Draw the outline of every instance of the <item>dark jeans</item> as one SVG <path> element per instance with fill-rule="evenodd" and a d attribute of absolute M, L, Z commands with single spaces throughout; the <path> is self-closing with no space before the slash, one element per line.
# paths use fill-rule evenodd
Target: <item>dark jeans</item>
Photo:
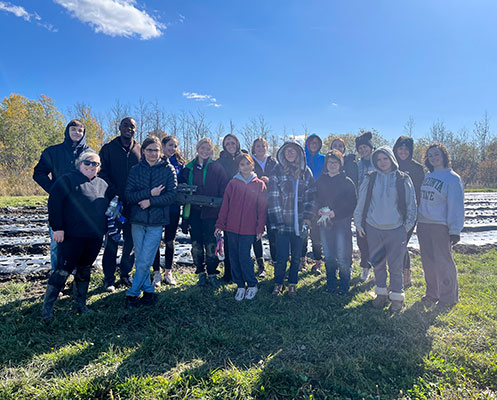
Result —
<path fill-rule="evenodd" d="M 269 226 L 267 226 L 267 235 L 269 243 L 270 253 L 271 258 L 274 262 L 276 258 L 275 236 L 275 232 L 274 230 L 270 230 Z M 262 240 L 263 239 L 259 240 L 254 239 L 253 246 L 254 252 L 256 259 L 263 258 L 263 249 Z"/>
<path fill-rule="evenodd" d="M 361 260 L 359 265 L 363 268 L 370 268 L 371 266 L 370 262 L 369 261 L 369 249 L 368 242 L 366 237 L 362 237 L 357 233 L 356 235 L 357 243 L 360 253 Z"/>
<path fill-rule="evenodd" d="M 339 290 L 345 293 L 349 291 L 349 287 L 352 257 L 352 242 L 351 221 L 350 217 L 333 222 L 332 227 L 321 227 L 321 242 L 323 247 L 327 278 L 327 289 L 330 291 L 336 291 L 337 287 L 337 279 L 336 274 L 338 268 L 340 277 L 339 286 Z"/>
<path fill-rule="evenodd" d="M 405 269 L 410 270 L 410 258 L 409 251 L 407 250 L 405 255 L 403 267 Z M 410 238 L 411 238 L 415 228 L 415 225 L 407 234 L 407 245 L 409 242 Z"/>
<path fill-rule="evenodd" d="M 133 241 L 131 231 L 131 226 L 129 222 L 122 224 L 118 221 L 116 221 L 116 226 L 122 229 L 123 241 L 124 242 L 120 264 L 120 278 L 128 278 L 134 264 Z M 115 281 L 115 275 L 117 263 L 116 261 L 118 248 L 118 243 L 108 237 L 107 238 L 106 244 L 102 260 L 102 264 L 104 275 L 104 282 L 106 286 L 113 285 Z"/>
<path fill-rule="evenodd" d="M 229 283 L 232 279 L 231 264 L 230 251 L 230 247 L 227 239 L 227 233 L 229 232 L 224 231 L 223 235 L 224 239 L 223 246 L 225 258 L 223 263 L 224 265 L 224 273 L 223 280 Z"/>
<path fill-rule="evenodd" d="M 316 223 L 313 223 L 310 229 L 310 237 L 312 245 L 313 260 L 322 260 L 322 247 L 321 243 L 320 230 Z M 308 247 L 308 241 L 307 239 L 303 241 L 302 252 L 302 257 L 305 257 L 307 255 Z"/>
<path fill-rule="evenodd" d="M 165 269 L 168 270 L 172 269 L 174 254 L 174 249 L 175 239 L 179 223 L 180 216 L 179 209 L 174 209 L 176 210 L 171 210 L 169 215 L 170 219 L 170 223 L 164 226 L 165 257 Z M 160 271 L 160 245 L 154 260 L 153 267 L 154 272 Z"/>
<path fill-rule="evenodd" d="M 57 264 L 57 268 L 49 277 L 48 284 L 53 286 L 60 290 L 62 290 L 69 275 L 76 269 L 75 282 L 89 282 L 91 267 L 99 253 L 102 243 L 102 238 L 87 238 L 65 237 L 63 242 L 59 244 L 61 248 L 60 255 L 62 259 Z"/>
<path fill-rule="evenodd" d="M 229 242 L 230 252 L 231 271 L 233 280 L 239 288 L 245 288 L 245 283 L 247 287 L 255 287 L 257 284 L 257 280 L 254 271 L 254 264 L 250 254 L 251 245 L 254 241 L 255 235 L 241 235 L 229 232 L 227 232 L 227 241 Z"/>
<path fill-rule="evenodd" d="M 293 233 L 284 233 L 277 231 L 276 234 L 276 259 L 274 267 L 274 283 L 282 285 L 285 277 L 287 264 L 290 255 L 291 253 L 291 260 L 288 279 L 288 284 L 297 284 L 298 280 L 298 274 L 303 239 Z"/>
<path fill-rule="evenodd" d="M 210 275 L 218 273 L 217 268 L 219 261 L 215 254 L 216 246 L 216 239 L 214 235 L 216 219 L 200 219 L 200 210 L 191 210 L 189 221 L 190 223 L 190 231 L 192 247 L 191 249 L 193 261 L 196 268 L 196 274 L 203 273 L 207 268 L 207 273 Z"/>

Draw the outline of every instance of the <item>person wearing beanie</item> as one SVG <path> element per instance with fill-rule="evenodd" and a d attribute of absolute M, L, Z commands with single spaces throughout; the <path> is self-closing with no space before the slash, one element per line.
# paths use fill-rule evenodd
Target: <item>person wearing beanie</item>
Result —
<path fill-rule="evenodd" d="M 343 155 L 344 159 L 344 163 L 343 168 L 345 175 L 351 179 L 357 188 L 358 182 L 358 168 L 357 164 L 355 160 L 356 158 L 355 154 L 351 154 L 345 155 L 346 151 L 346 146 L 344 140 L 340 138 L 335 138 L 331 143 L 330 150 L 338 150 Z"/>
<path fill-rule="evenodd" d="M 383 308 L 391 300 L 390 310 L 396 312 L 402 309 L 405 297 L 403 285 L 403 265 L 405 254 L 407 250 L 407 234 L 415 224 L 417 212 L 415 197 L 415 193 L 411 179 L 408 175 L 398 170 L 398 164 L 390 147 L 382 146 L 373 153 L 372 160 L 375 171 L 367 175 L 359 190 L 358 202 L 354 214 L 354 221 L 359 235 L 367 239 L 372 263 L 374 267 L 376 297 L 373 301 L 374 308 Z M 387 286 L 387 264 L 390 277 L 388 288 Z"/>
<path fill-rule="evenodd" d="M 322 146 L 322 139 L 316 134 L 312 134 L 306 139 L 305 146 L 306 163 L 312 172 L 315 181 L 321 176 L 325 163 L 325 156 L 320 153 Z M 311 269 L 311 272 L 317 275 L 321 275 L 322 251 L 322 247 L 320 241 L 319 229 L 314 220 L 311 223 L 310 235 L 314 264 Z M 304 269 L 306 265 L 306 261 L 308 242 L 306 239 L 303 244 L 300 269 Z"/>
<path fill-rule="evenodd" d="M 412 138 L 407 136 L 400 136 L 397 140 L 393 148 L 394 154 L 399 165 L 399 170 L 408 174 L 413 182 L 416 195 L 416 202 L 419 204 L 421 192 L 421 186 L 425 176 L 424 167 L 419 163 L 413 159 L 414 142 Z M 407 250 L 404 262 L 404 271 L 403 275 L 404 283 L 404 287 L 408 287 L 412 285 L 410 265 L 410 258 L 409 253 Z M 414 231 L 415 226 L 408 232 L 407 239 L 408 243 Z"/>
<path fill-rule="evenodd" d="M 359 154 L 360 159 L 357 163 L 358 172 L 357 189 L 359 189 L 367 175 L 375 170 L 373 165 L 371 162 L 371 156 L 374 148 L 372 142 L 372 133 L 368 131 L 357 137 L 355 141 L 356 145 L 356 149 Z M 368 241 L 357 233 L 357 242 L 360 252 L 361 259 L 360 264 L 362 268 L 361 281 L 365 282 L 370 278 L 371 264 L 369 260 L 370 256 L 368 245 Z"/>
<path fill-rule="evenodd" d="M 316 213 L 319 218 L 317 222 L 319 227 L 325 260 L 328 292 L 343 296 L 348 294 L 352 261 L 352 241 L 351 220 L 357 201 L 355 185 L 351 179 L 347 177 L 343 170 L 344 159 L 342 153 L 338 150 L 332 150 L 326 155 L 325 170 L 316 182 Z M 340 281 L 337 289 L 337 268 L 339 272 Z"/>
<path fill-rule="evenodd" d="M 198 286 L 204 287 L 209 284 L 216 289 L 221 284 L 217 278 L 217 268 L 219 261 L 215 253 L 216 247 L 216 240 L 214 233 L 220 207 L 204 207 L 192 204 L 186 204 L 183 208 L 183 217 L 182 228 L 189 226 L 192 245 L 192 257 L 198 277 Z M 197 156 L 183 168 L 178 178 L 179 182 L 198 186 L 195 194 L 222 198 L 229 180 L 223 167 L 217 162 L 212 162 L 213 144 L 209 138 L 202 138 L 196 146 Z"/>
<path fill-rule="evenodd" d="M 288 296 L 295 296 L 298 279 L 299 263 L 303 242 L 307 236 L 305 227 L 308 227 L 313 216 L 315 196 L 315 185 L 311 170 L 306 164 L 304 150 L 296 141 L 289 141 L 284 143 L 277 153 L 277 164 L 269 178 L 268 189 L 268 217 L 271 229 L 276 230 L 276 261 L 274 267 L 274 284 L 273 294 L 278 295 L 282 293 L 287 264 L 290 255 L 292 255 L 288 277 Z"/>
<path fill-rule="evenodd" d="M 432 303 L 445 307 L 450 307 L 458 302 L 458 280 L 456 267 L 451 252 L 451 246 L 459 242 L 464 223 L 464 189 L 462 179 L 450 168 L 450 153 L 442 143 L 434 142 L 427 149 L 425 153 L 425 165 L 430 172 L 426 176 L 421 187 L 421 194 L 417 232 L 426 284 L 426 293 L 422 298 L 423 302 Z"/>

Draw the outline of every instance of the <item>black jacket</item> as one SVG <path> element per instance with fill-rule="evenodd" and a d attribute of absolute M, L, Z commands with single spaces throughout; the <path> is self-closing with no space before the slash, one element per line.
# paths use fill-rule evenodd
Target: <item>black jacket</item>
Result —
<path fill-rule="evenodd" d="M 355 154 L 349 154 L 345 156 L 344 157 L 344 164 L 343 169 L 345 173 L 345 175 L 351 179 L 356 187 L 357 187 L 358 183 L 358 177 L 359 173 L 357 164 L 355 161 Z"/>
<path fill-rule="evenodd" d="M 238 148 L 234 156 L 225 150 L 220 151 L 220 157 L 216 160 L 224 169 L 229 179 L 233 178 L 238 171 L 238 164 L 236 159 L 239 155 L 243 153 L 248 154 L 247 150 L 239 150 Z"/>
<path fill-rule="evenodd" d="M 418 162 L 412 159 L 414 148 L 414 143 L 411 137 L 404 136 L 400 136 L 397 140 L 393 148 L 393 151 L 399 165 L 399 170 L 407 173 L 411 178 L 415 191 L 417 204 L 419 204 L 421 196 L 421 187 L 424 180 L 425 175 L 425 171 L 423 166 Z M 410 156 L 405 160 L 401 160 L 397 155 L 397 150 L 401 145 L 405 145 L 410 150 Z"/>
<path fill-rule="evenodd" d="M 106 219 L 105 212 L 108 206 L 109 201 L 105 196 L 108 185 L 103 179 L 96 177 L 90 180 L 79 171 L 74 170 L 58 179 L 53 186 L 48 201 L 49 223 L 53 231 L 63 230 L 65 236 L 91 238 L 100 238 L 106 233 Z"/>
<path fill-rule="evenodd" d="M 129 149 L 123 147 L 119 136 L 102 147 L 100 151 L 101 167 L 99 176 L 107 182 L 109 186 L 108 193 L 108 197 L 112 199 L 117 194 L 125 206 L 125 216 L 129 215 L 128 208 L 126 205 L 125 192 L 128 176 L 132 167 L 139 163 L 141 157 L 140 146 L 133 138 Z"/>
<path fill-rule="evenodd" d="M 82 138 L 75 147 L 69 135 L 69 126 L 66 126 L 64 134 L 64 141 L 59 144 L 47 147 L 42 153 L 39 161 L 34 168 L 33 179 L 49 194 L 55 182 L 58 178 L 74 169 L 74 162 L 81 153 L 89 147 L 86 144 L 86 130 Z"/>
<path fill-rule="evenodd" d="M 272 173 L 273 170 L 277 164 L 276 160 L 275 160 L 270 156 L 268 156 L 266 162 L 264 170 L 262 170 L 262 169 L 255 157 L 255 155 L 253 155 L 254 162 L 255 164 L 254 171 L 259 179 L 261 176 L 265 176 L 269 177 Z"/>
<path fill-rule="evenodd" d="M 150 225 L 154 226 L 169 224 L 169 205 L 174 201 L 177 187 L 177 181 L 175 169 L 169 161 L 162 159 L 152 166 L 143 158 L 138 164 L 132 167 L 128 177 L 125 193 L 125 197 L 130 207 L 130 221 L 133 224 Z M 165 186 L 159 196 L 151 196 L 151 189 L 161 185 Z M 142 210 L 138 203 L 145 199 L 150 199 L 150 205 L 147 209 Z"/>
<path fill-rule="evenodd" d="M 338 220 L 345 218 L 351 218 L 357 203 L 356 189 L 353 181 L 343 172 L 331 178 L 328 174 L 322 174 L 316 182 L 317 193 L 316 196 L 316 216 L 319 217 L 317 213 L 318 210 L 326 206 L 335 212 L 335 219 Z"/>

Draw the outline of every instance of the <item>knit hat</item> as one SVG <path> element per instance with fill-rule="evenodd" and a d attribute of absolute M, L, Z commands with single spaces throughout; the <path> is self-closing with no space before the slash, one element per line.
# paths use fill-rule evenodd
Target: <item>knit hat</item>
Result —
<path fill-rule="evenodd" d="M 371 143 L 372 137 L 372 133 L 368 131 L 369 132 L 366 132 L 355 139 L 356 144 L 356 148 L 357 150 L 359 146 L 364 144 L 365 145 L 369 146 L 372 150 L 374 148 L 372 142 Z"/>

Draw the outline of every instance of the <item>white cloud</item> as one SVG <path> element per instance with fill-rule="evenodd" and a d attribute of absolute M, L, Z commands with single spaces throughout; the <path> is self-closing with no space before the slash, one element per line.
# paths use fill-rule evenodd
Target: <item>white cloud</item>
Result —
<path fill-rule="evenodd" d="M 212 106 L 216 108 L 222 107 L 221 106 L 221 104 L 217 103 L 217 99 L 210 95 L 198 94 L 200 93 L 192 92 L 183 92 L 182 94 L 186 99 L 190 99 L 196 101 L 207 101 L 209 102 L 208 106 Z"/>
<path fill-rule="evenodd" d="M 35 13 L 30 13 L 25 9 L 21 6 L 14 5 L 10 3 L 6 2 L 0 1 L 0 10 L 11 13 L 18 17 L 22 18 L 26 21 L 30 22 L 32 19 L 39 20 L 42 18 L 37 14 Z"/>
<path fill-rule="evenodd" d="M 185 17 L 185 16 L 181 14 L 177 14 L 179 15 L 179 22 L 182 23 L 184 22 L 186 18 Z"/>
<path fill-rule="evenodd" d="M 24 7 L 12 4 L 8 2 L 0 1 L 0 11 L 4 11 L 10 13 L 11 13 L 17 17 L 21 18 L 28 22 L 34 22 L 38 25 L 52 32 L 57 32 L 57 29 L 53 25 L 40 22 L 41 18 L 36 12 L 32 13 L 28 12 Z"/>
<path fill-rule="evenodd" d="M 338 106 L 338 104 L 333 102 L 332 104 L 331 102 L 331 106 L 336 107 Z"/>
<path fill-rule="evenodd" d="M 88 24 L 98 33 L 102 33 L 111 36 L 115 36 L 132 37 L 137 36 L 144 40 L 155 38 L 162 35 L 162 30 L 167 28 L 146 12 L 135 7 L 136 0 L 52 0 L 67 10 L 76 18 L 83 22 Z"/>

